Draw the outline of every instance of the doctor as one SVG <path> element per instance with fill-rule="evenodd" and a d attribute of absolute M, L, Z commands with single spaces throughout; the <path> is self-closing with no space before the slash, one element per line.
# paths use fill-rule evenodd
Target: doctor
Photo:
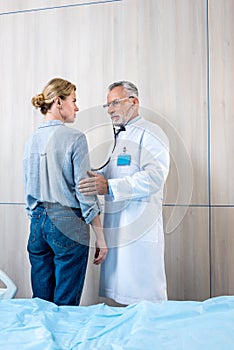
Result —
<path fill-rule="evenodd" d="M 79 191 L 85 195 L 105 195 L 104 232 L 109 249 L 109 253 L 101 268 L 100 285 L 100 296 L 110 298 L 123 305 L 139 302 L 145 300 L 156 302 L 167 300 L 166 279 L 164 261 L 164 238 L 162 212 L 163 189 L 169 171 L 169 149 L 168 140 L 165 134 L 157 125 L 147 121 L 139 115 L 138 88 L 128 80 L 112 83 L 108 88 L 107 101 L 105 105 L 115 127 L 116 145 L 109 162 L 100 174 L 88 171 L 89 178 L 84 179 L 79 182 Z"/>

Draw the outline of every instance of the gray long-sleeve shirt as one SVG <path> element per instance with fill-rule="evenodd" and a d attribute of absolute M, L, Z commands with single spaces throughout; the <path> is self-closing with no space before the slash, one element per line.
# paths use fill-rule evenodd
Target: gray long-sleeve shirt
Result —
<path fill-rule="evenodd" d="M 62 205 L 75 208 L 80 208 L 86 223 L 90 223 L 94 217 L 100 213 L 100 206 L 96 196 L 84 196 L 78 190 L 78 182 L 83 178 L 87 177 L 87 170 L 90 170 L 89 156 L 88 151 L 87 142 L 84 134 L 77 130 L 67 127 L 60 120 L 53 120 L 42 123 L 25 145 L 23 166 L 24 170 L 24 178 L 26 202 L 26 209 L 30 217 L 31 212 L 36 206 L 38 202 L 44 202 L 59 203 Z"/>

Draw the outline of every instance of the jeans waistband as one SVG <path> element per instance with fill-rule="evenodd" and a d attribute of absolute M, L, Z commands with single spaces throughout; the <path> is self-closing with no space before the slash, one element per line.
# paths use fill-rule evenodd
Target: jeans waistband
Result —
<path fill-rule="evenodd" d="M 62 208 L 70 209 L 80 211 L 82 210 L 79 208 L 65 206 L 60 204 L 60 203 L 44 202 L 38 202 L 37 207 L 39 207 L 45 209 Z"/>

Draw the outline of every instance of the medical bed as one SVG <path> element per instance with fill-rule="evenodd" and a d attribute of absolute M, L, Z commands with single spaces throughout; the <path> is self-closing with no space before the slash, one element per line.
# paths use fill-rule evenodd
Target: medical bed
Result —
<path fill-rule="evenodd" d="M 223 296 L 210 299 L 203 302 L 185 301 L 168 301 L 155 304 L 146 301 L 126 307 L 113 307 L 102 304 L 87 306 L 57 306 L 52 303 L 38 299 L 20 299 L 0 300 L 0 349 L 6 350 L 10 349 L 49 350 L 77 349 L 88 350 L 147 350 L 164 349 L 173 350 L 227 350 L 234 349 L 234 296 Z"/>

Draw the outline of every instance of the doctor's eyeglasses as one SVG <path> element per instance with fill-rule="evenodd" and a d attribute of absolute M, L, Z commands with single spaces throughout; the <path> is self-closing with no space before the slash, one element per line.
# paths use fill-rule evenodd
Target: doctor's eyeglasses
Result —
<path fill-rule="evenodd" d="M 130 96 L 128 97 L 117 99 L 116 99 L 110 102 L 103 105 L 103 108 L 109 108 L 110 106 L 113 107 L 118 107 L 122 101 L 132 98 L 134 98 L 134 96 Z"/>

